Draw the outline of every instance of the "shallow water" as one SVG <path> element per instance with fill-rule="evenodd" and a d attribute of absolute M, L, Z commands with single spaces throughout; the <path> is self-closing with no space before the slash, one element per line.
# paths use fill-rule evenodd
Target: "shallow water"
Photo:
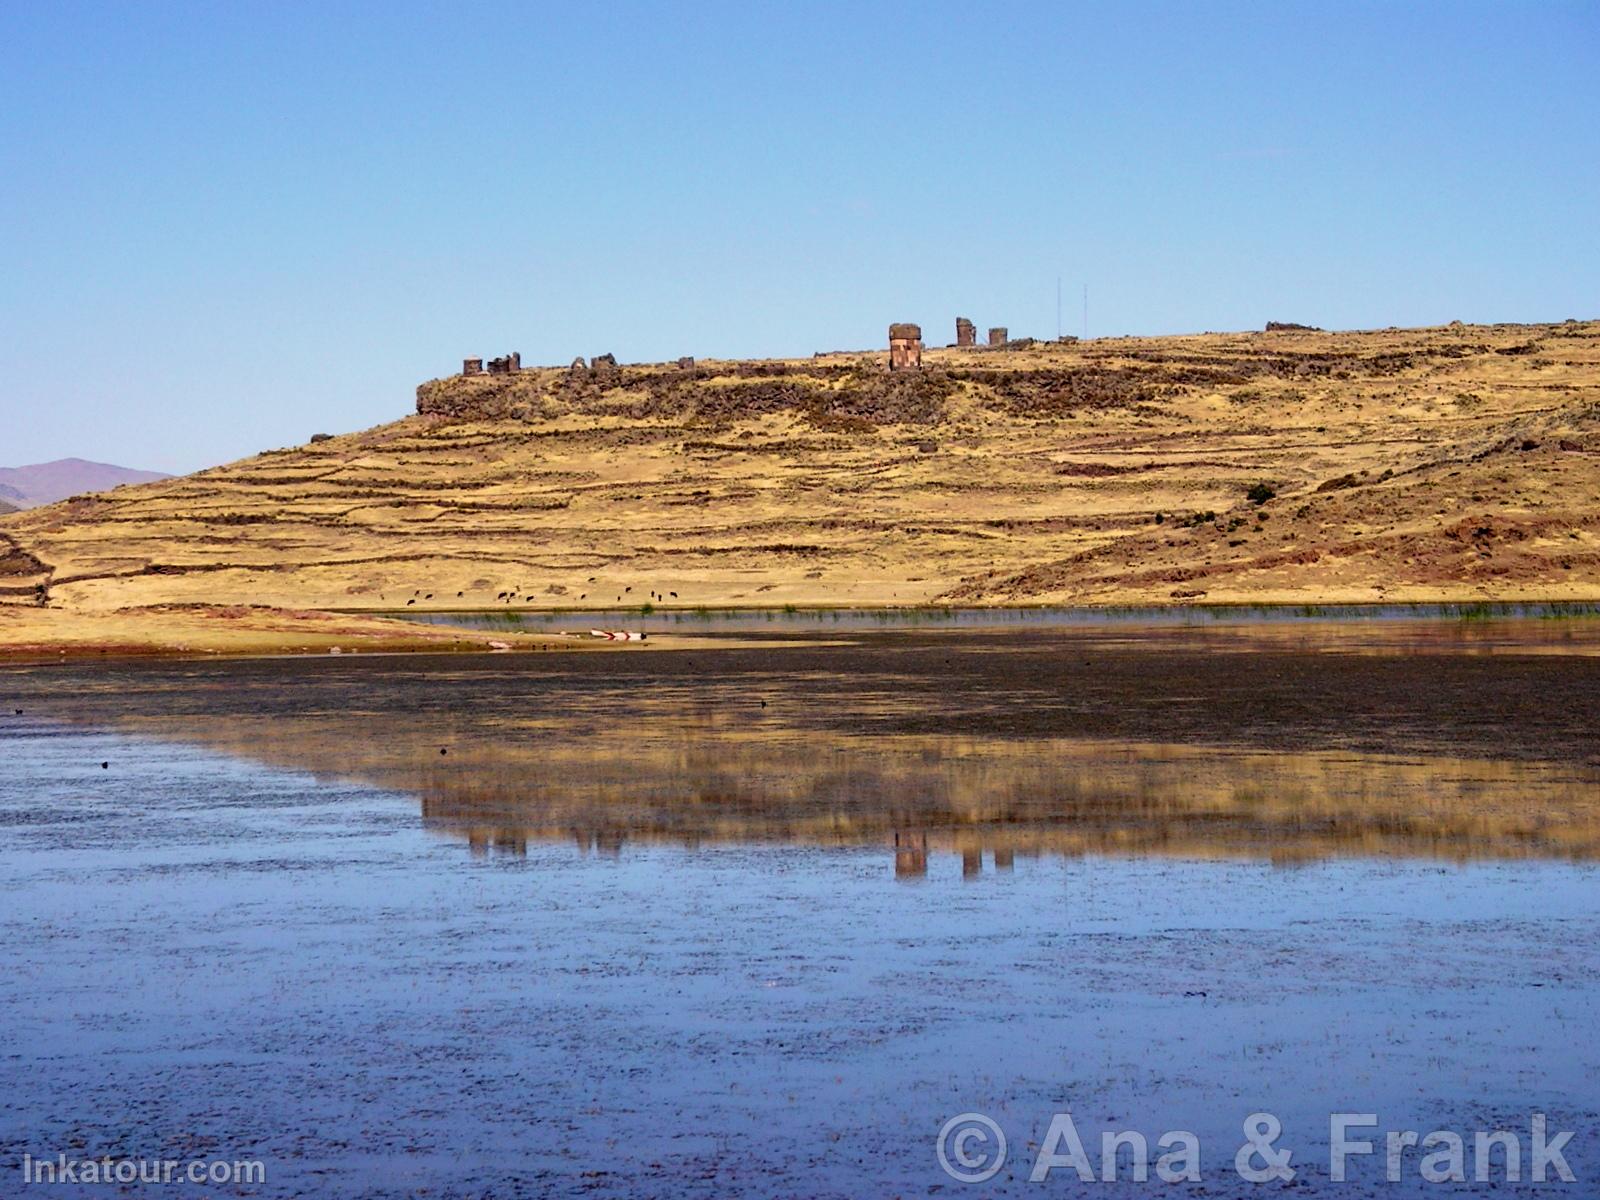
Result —
<path fill-rule="evenodd" d="M 1402 1184 L 1356 1188 L 1327 1181 L 1327 1114 L 1374 1110 L 1387 1128 L 1521 1129 L 1536 1109 L 1576 1135 L 1566 1154 L 1579 1179 L 1531 1193 L 1593 1194 L 1600 1022 L 1600 769 L 1594 739 L 1600 667 L 1584 648 L 1502 631 L 1494 655 L 1427 629 L 1408 653 L 1389 640 L 1302 648 L 1273 639 L 1137 638 L 1098 632 L 869 635 L 850 645 L 777 645 L 709 652 L 110 664 L 0 671 L 0 920 L 11 966 L 0 981 L 0 1173 L 26 1153 L 261 1159 L 269 1174 L 258 1195 L 720 1195 L 1143 1194 L 1135 1183 L 1025 1182 L 1052 1113 L 1070 1109 L 1097 1165 L 1100 1131 L 1190 1129 L 1200 1137 L 1205 1190 L 1165 1186 L 1173 1194 L 1255 1195 L 1231 1169 L 1248 1113 L 1275 1112 L 1311 1194 L 1431 1194 L 1410 1159 Z M 961 1186 L 940 1171 L 933 1142 L 946 1118 L 987 1113 L 1009 1134 L 1012 1163 L 983 1186 Z"/>
<path fill-rule="evenodd" d="M 653 604 L 578 611 L 543 611 L 507 605 L 493 610 L 431 611 L 400 609 L 384 615 L 426 623 L 510 631 L 588 630 L 593 627 L 638 629 L 649 633 L 756 632 L 779 630 L 837 631 L 963 629 L 1045 629 L 1066 627 L 1263 625 L 1280 623 L 1401 622 L 1433 625 L 1485 622 L 1578 621 L 1600 625 L 1600 604 L 1575 602 L 1282 605 L 1168 605 L 1077 607 L 1048 606 L 1010 607 L 802 608 L 794 606 L 763 608 L 679 607 L 675 606 L 657 608 Z"/>

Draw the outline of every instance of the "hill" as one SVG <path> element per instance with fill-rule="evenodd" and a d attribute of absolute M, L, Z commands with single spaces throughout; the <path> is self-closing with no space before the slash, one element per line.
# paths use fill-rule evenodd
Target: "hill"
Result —
<path fill-rule="evenodd" d="M 49 504 L 75 495 L 109 490 L 117 486 L 162 480 L 170 477 L 161 473 L 137 470 L 75 458 L 67 458 L 46 463 L 19 467 L 0 468 L 0 499 L 17 508 L 29 508 Z"/>
<path fill-rule="evenodd" d="M 737 605 L 1304 602 L 1600 598 L 1600 322 L 1339 333 L 1297 330 L 927 351 L 922 370 L 888 373 L 884 354 L 827 354 L 804 360 L 530 370 L 432 381 L 418 389 L 418 413 L 379 427 L 168 480 L 15 514 L 0 522 L 10 598 L 86 614 L 153 605 L 266 605 L 284 609 L 564 607 Z"/>

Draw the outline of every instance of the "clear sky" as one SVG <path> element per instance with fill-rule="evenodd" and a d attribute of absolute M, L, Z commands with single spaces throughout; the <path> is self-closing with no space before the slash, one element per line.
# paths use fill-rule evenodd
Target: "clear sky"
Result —
<path fill-rule="evenodd" d="M 526 363 L 559 363 L 609 350 L 623 360 L 796 354 L 881 345 L 890 320 L 919 320 L 929 341 L 951 341 L 957 314 L 1022 335 L 1055 335 L 1057 277 L 1064 281 L 1065 332 L 1079 332 L 1086 282 L 1091 335 L 1255 328 L 1269 318 L 1341 327 L 1600 317 L 1600 3 L 1400 4 L 692 4 L 114 3 L 3 0 L 0 16 L 0 465 L 78 456 L 176 472 L 395 418 L 411 410 L 415 383 L 459 369 L 461 357 L 520 350 Z"/>

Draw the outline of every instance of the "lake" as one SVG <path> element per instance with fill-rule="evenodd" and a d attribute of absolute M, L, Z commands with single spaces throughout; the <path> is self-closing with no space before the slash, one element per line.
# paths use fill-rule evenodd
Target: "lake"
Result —
<path fill-rule="evenodd" d="M 1069 1112 L 1098 1172 L 1102 1132 L 1140 1131 L 1154 1149 L 1164 1130 L 1194 1134 L 1202 1183 L 1149 1184 L 1174 1195 L 1257 1195 L 1234 1170 L 1247 1116 L 1273 1113 L 1303 1194 L 1433 1195 L 1409 1149 L 1398 1184 L 1384 1183 L 1383 1130 L 1519 1131 L 1526 1177 L 1532 1113 L 1575 1135 L 1563 1150 L 1577 1183 L 1522 1184 L 1531 1194 L 1592 1195 L 1600 1062 L 1600 621 L 1429 618 L 873 629 L 732 627 L 680 649 L 555 650 L 528 654 L 93 662 L 0 667 L 0 916 L 9 966 L 0 979 L 0 1173 L 29 1156 L 259 1160 L 267 1179 L 237 1194 L 272 1196 L 1144 1195 L 1124 1150 L 1116 1183 L 1083 1183 L 1070 1166 L 1030 1184 L 1055 1115 Z M 992 1177 L 966 1185 L 940 1164 L 940 1131 L 966 1113 L 994 1122 L 1009 1152 Z M 1377 1154 L 1351 1161 L 1351 1185 L 1330 1180 L 1329 1115 L 1376 1113 Z M 958 1174 L 982 1145 L 945 1140 Z M 1518 1191 L 1471 1178 L 1459 1193 Z"/>

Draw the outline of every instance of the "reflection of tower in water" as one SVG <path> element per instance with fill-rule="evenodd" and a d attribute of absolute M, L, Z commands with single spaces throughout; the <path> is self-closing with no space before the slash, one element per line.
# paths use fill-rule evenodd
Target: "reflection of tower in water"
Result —
<path fill-rule="evenodd" d="M 897 879 L 922 878 L 926 876 L 928 854 L 926 834 L 922 833 L 915 834 L 897 830 L 894 835 L 895 857 L 895 875 Z"/>
<path fill-rule="evenodd" d="M 585 830 L 576 828 L 573 832 L 574 841 L 579 851 L 585 854 L 594 853 L 601 856 L 613 858 L 619 857 L 627 836 L 620 830 L 614 829 Z"/>
<path fill-rule="evenodd" d="M 483 828 L 470 828 L 466 834 L 470 851 L 474 856 L 481 857 L 487 856 L 491 852 L 513 855 L 519 857 L 527 857 L 527 838 L 520 831 L 490 830 Z"/>

